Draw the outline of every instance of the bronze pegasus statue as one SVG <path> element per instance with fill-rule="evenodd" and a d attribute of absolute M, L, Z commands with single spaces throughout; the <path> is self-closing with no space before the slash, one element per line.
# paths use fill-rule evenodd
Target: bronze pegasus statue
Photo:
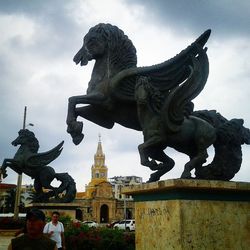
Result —
<path fill-rule="evenodd" d="M 141 164 L 148 167 L 155 172 L 151 174 L 149 182 L 159 180 L 161 176 L 172 169 L 175 163 L 164 151 L 167 147 L 171 147 L 189 156 L 190 160 L 185 165 L 181 178 L 192 178 L 191 171 L 195 168 L 195 178 L 204 179 L 231 180 L 239 170 L 242 161 L 241 144 L 250 144 L 250 130 L 244 127 L 242 119 L 234 119 L 229 121 L 214 110 L 193 111 L 194 105 L 192 101 L 204 89 L 209 73 L 209 64 L 205 45 L 212 31 L 207 30 L 189 46 L 171 59 L 156 65 L 145 67 L 137 67 L 136 49 L 130 39 L 116 26 L 100 23 L 90 29 L 85 36 L 83 45 L 73 59 L 76 64 L 85 65 L 91 60 L 96 60 L 86 94 L 69 98 L 67 121 L 67 132 L 71 134 L 73 141 L 76 145 L 80 143 L 84 137 L 82 133 L 83 123 L 76 120 L 80 116 L 103 127 L 111 129 L 116 122 L 125 127 L 144 132 L 144 142 L 138 146 Z M 204 166 L 208 156 L 207 149 L 212 144 L 215 148 L 215 156 L 211 164 Z M 79 108 L 77 104 L 87 104 Z"/>
<path fill-rule="evenodd" d="M 74 181 L 72 177 L 67 173 L 56 173 L 54 169 L 47 165 L 54 160 L 60 155 L 62 151 L 63 141 L 56 146 L 52 149 L 46 152 L 38 153 L 39 143 L 33 132 L 32 132 L 27 129 L 22 129 L 18 132 L 18 136 L 12 143 L 13 146 L 20 146 L 15 155 L 13 159 L 4 159 L 4 160 L 0 169 L 0 172 L 3 176 L 3 178 L 7 177 L 6 168 L 8 167 L 20 174 L 24 173 L 34 179 L 34 188 L 36 192 L 36 200 L 33 202 L 55 202 L 53 203 L 62 202 L 71 202 L 75 198 L 76 190 L 76 186 Z M 55 179 L 61 182 L 60 186 L 57 188 L 52 186 L 51 183 Z M 48 192 L 43 191 L 44 188 L 48 190 Z"/>

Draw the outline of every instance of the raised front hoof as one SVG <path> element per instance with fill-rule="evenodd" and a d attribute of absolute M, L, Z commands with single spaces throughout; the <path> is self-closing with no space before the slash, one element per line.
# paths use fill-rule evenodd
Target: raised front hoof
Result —
<path fill-rule="evenodd" d="M 81 134 L 83 127 L 83 123 L 78 121 L 73 121 L 75 122 L 70 122 L 72 123 L 68 124 L 67 131 L 68 133 L 73 134 Z"/>
<path fill-rule="evenodd" d="M 68 124 L 67 131 L 70 134 L 72 138 L 73 143 L 76 145 L 80 144 L 84 137 L 83 133 L 82 135 L 83 123 L 81 122 L 75 121 Z"/>
<path fill-rule="evenodd" d="M 75 145 L 76 145 L 80 144 L 84 137 L 84 136 L 82 133 L 77 135 L 72 135 L 72 140 Z"/>

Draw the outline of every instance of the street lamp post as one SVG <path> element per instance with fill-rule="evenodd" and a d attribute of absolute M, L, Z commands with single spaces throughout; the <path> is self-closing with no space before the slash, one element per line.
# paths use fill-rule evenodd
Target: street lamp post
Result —
<path fill-rule="evenodd" d="M 126 229 L 126 221 L 127 217 L 126 208 L 126 196 L 124 193 L 124 212 L 125 226 L 125 231 Z"/>
<path fill-rule="evenodd" d="M 18 219 L 19 210 L 20 200 L 21 192 L 22 178 L 22 174 L 18 174 L 18 178 L 17 182 L 16 193 L 15 201 L 14 212 L 14 219 Z M 23 128 L 24 130 L 26 126 L 26 118 L 27 108 L 25 105 L 24 111 Z"/>

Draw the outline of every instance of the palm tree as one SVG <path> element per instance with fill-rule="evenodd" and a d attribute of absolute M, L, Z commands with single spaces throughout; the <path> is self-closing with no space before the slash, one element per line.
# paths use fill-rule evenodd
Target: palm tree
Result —
<path fill-rule="evenodd" d="M 28 203 L 33 203 L 38 202 L 39 198 L 39 196 L 37 192 L 33 190 L 29 190 L 31 191 L 28 191 L 29 196 L 26 198 L 26 201 L 31 201 Z"/>
<path fill-rule="evenodd" d="M 5 196 L 0 196 L 0 211 L 1 213 L 5 213 L 6 212 L 5 207 Z"/>

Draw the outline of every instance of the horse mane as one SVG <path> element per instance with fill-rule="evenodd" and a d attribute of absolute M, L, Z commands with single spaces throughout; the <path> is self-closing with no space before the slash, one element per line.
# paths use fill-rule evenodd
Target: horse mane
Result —
<path fill-rule="evenodd" d="M 32 153 L 37 153 L 39 148 L 39 143 L 33 132 L 32 132 L 27 129 L 23 129 L 19 131 L 19 135 L 25 136 L 26 138 L 27 145 L 28 145 Z"/>
<path fill-rule="evenodd" d="M 134 46 L 132 42 L 124 32 L 116 26 L 109 24 L 100 23 L 90 29 L 88 33 L 85 37 L 94 34 L 100 34 L 104 39 L 107 43 L 107 45 L 109 56 L 109 65 L 112 76 L 122 70 L 136 66 L 137 62 L 136 48 Z"/>

